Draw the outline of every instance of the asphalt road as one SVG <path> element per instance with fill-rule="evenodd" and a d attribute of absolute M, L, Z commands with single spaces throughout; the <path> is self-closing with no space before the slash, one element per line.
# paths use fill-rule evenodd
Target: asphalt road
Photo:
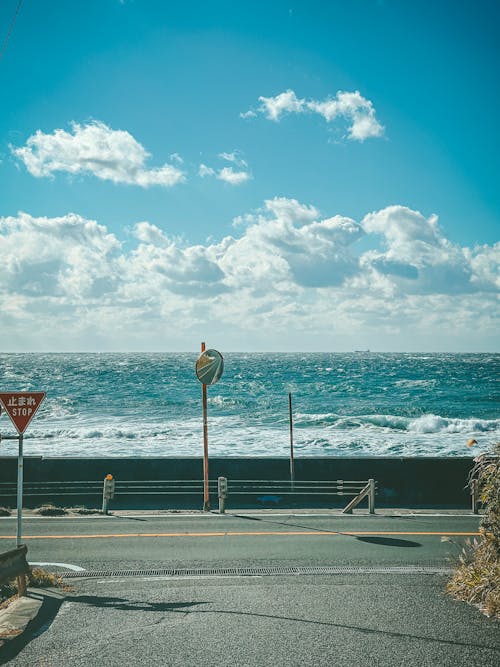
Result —
<path fill-rule="evenodd" d="M 159 566 L 184 567 L 260 565 L 402 564 L 445 564 L 455 561 L 465 540 L 478 533 L 479 517 L 463 514 L 458 516 L 425 514 L 420 516 L 368 515 L 349 516 L 332 513 L 324 515 L 256 514 L 209 514 L 153 516 L 145 514 L 87 518 L 26 518 L 23 523 L 23 540 L 28 546 L 29 562 L 67 563 L 90 569 L 116 569 Z M 14 547 L 15 519 L 0 519 L 0 550 Z"/>
<path fill-rule="evenodd" d="M 174 580 L 156 578 L 80 580 L 55 617 L 53 612 L 23 645 L 11 648 L 5 659 L 15 667 L 45 667 L 144 666 L 200 667 L 325 666 L 350 667 L 368 664 L 384 667 L 414 666 L 431 667 L 497 667 L 500 659 L 498 623 L 487 619 L 471 607 L 452 601 L 443 592 L 446 576 L 357 575 L 353 576 L 234 577 Z"/>
<path fill-rule="evenodd" d="M 62 603 L 47 596 L 41 615 L 22 639 L 13 641 L 4 653 L 4 660 L 15 667 L 91 667 L 95 665 L 199 667 L 324 666 L 355 667 L 366 664 L 387 667 L 406 665 L 487 667 L 500 664 L 500 623 L 485 617 L 472 607 L 452 600 L 444 592 L 448 575 L 422 574 L 415 567 L 451 567 L 464 540 L 478 531 L 477 516 L 327 516 L 248 514 L 244 516 L 193 516 L 25 519 L 24 530 L 30 561 L 56 562 L 108 572 L 97 578 L 70 579 L 73 590 Z M 111 576 L 112 571 L 138 567 L 145 569 L 168 565 L 172 567 L 287 566 L 364 566 L 364 574 L 257 576 Z M 0 520 L 0 551 L 12 547 L 15 520 Z M 408 573 L 402 576 L 394 567 L 408 564 Z M 372 569 L 382 565 L 388 566 L 384 575 Z"/>

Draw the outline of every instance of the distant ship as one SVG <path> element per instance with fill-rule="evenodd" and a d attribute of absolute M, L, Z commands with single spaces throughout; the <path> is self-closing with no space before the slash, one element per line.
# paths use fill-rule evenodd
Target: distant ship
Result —
<path fill-rule="evenodd" d="M 368 349 L 364 350 L 356 350 L 353 352 L 358 353 L 368 353 L 371 351 Z"/>

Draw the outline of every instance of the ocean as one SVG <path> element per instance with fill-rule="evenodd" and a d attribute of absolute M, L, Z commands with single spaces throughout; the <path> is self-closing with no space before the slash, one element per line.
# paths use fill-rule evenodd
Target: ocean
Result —
<path fill-rule="evenodd" d="M 500 440 L 499 387 L 500 354 L 399 354 L 359 352 L 355 353 L 260 354 L 230 353 L 224 355 L 225 371 L 219 383 L 208 387 L 208 417 L 209 453 L 213 456 L 236 456 L 257 457 L 289 455 L 289 391 L 292 395 L 295 456 L 469 456 L 486 450 Z M 203 456 L 201 387 L 194 370 L 197 354 L 182 353 L 148 354 L 0 354 L 0 391 L 47 391 L 46 399 L 25 434 L 24 455 L 56 457 L 142 456 Z M 0 456 L 17 454 L 17 441 L 11 440 L 0 441 Z M 7 436 L 16 433 L 5 412 L 0 418 L 0 433 Z M 471 450 L 466 443 L 470 437 L 479 441 Z"/>

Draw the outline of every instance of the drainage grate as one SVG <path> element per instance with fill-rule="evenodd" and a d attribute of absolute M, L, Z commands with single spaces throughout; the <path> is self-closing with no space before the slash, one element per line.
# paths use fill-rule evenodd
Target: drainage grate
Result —
<path fill-rule="evenodd" d="M 440 567 L 417 566 L 307 566 L 299 567 L 246 567 L 240 568 L 236 567 L 230 568 L 185 568 L 181 569 L 173 568 L 140 569 L 132 570 L 89 570 L 85 571 L 57 573 L 65 579 L 76 578 L 138 577 L 173 577 L 242 576 L 320 575 L 363 574 L 372 574 L 405 575 L 414 574 L 447 575 L 452 572 L 452 568 Z"/>

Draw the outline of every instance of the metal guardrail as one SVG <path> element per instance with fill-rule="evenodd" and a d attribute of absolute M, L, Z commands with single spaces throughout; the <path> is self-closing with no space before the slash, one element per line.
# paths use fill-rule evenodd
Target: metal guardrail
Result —
<path fill-rule="evenodd" d="M 112 494 L 106 493 L 109 482 L 105 478 L 103 490 L 103 482 L 93 481 L 70 481 L 24 482 L 23 498 L 42 498 L 46 501 L 65 498 L 89 496 L 102 496 L 107 501 L 114 497 L 141 496 L 183 496 L 203 494 L 203 480 L 112 480 L 115 482 Z M 364 498 L 368 496 L 370 512 L 374 512 L 375 492 L 376 485 L 374 480 L 322 480 L 306 481 L 247 479 L 226 479 L 227 488 L 225 497 L 246 496 L 277 498 L 284 496 L 293 497 L 299 496 L 318 497 L 333 496 L 354 498 L 344 511 L 349 513 Z M 0 486 L 0 499 L 16 498 L 16 484 L 2 482 Z M 220 495 L 220 482 L 213 480 L 208 482 L 210 493 Z M 103 503 L 103 512 L 107 514 L 107 502 Z"/>
<path fill-rule="evenodd" d="M 29 572 L 29 566 L 26 558 L 27 552 L 27 545 L 22 545 L 12 550 L 0 554 L 0 584 L 14 577 L 17 578 L 18 591 L 20 596 L 25 596 L 27 591 L 26 586 L 26 579 L 25 575 Z"/>
<path fill-rule="evenodd" d="M 224 514 L 227 497 L 235 495 L 264 495 L 272 496 L 290 495 L 323 496 L 327 495 L 336 496 L 355 496 L 348 505 L 342 513 L 352 513 L 352 509 L 368 496 L 369 511 L 374 514 L 375 504 L 375 491 L 376 485 L 375 480 L 359 481 L 350 480 L 316 481 L 270 480 L 228 480 L 223 477 L 218 477 L 219 512 Z"/>
<path fill-rule="evenodd" d="M 147 495 L 182 494 L 195 494 L 203 489 L 203 480 L 116 480 L 114 495 L 128 495 L 143 494 Z M 24 482 L 23 497 L 49 497 L 93 495 L 100 495 L 103 491 L 103 481 L 56 481 L 52 482 Z M 0 497 L 4 498 L 11 497 L 16 497 L 16 483 L 5 483 L 0 483 Z M 217 481 L 209 482 L 213 491 L 217 490 Z"/>

